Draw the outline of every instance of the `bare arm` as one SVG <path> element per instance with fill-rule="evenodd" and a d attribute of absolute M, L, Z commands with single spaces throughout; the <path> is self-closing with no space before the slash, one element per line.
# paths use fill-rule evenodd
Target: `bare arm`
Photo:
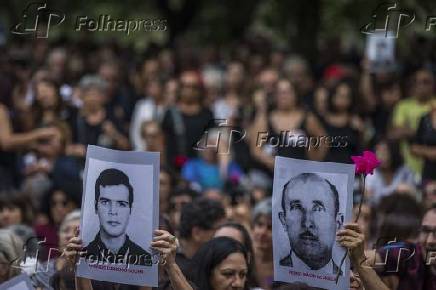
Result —
<path fill-rule="evenodd" d="M 312 113 L 308 113 L 307 122 L 307 128 L 309 136 L 312 136 L 316 138 L 320 138 L 322 136 L 326 136 L 326 133 L 324 129 L 319 121 Z M 311 147 L 307 154 L 310 160 L 322 161 L 327 153 L 329 149 L 325 144 L 320 144 L 317 148 L 313 148 Z"/>
<path fill-rule="evenodd" d="M 422 157 L 426 159 L 433 160 L 433 161 L 436 160 L 436 146 L 418 145 L 412 145 L 411 150 L 412 153 L 417 156 Z"/>
<path fill-rule="evenodd" d="M 23 133 L 17 134 L 13 133 L 11 124 L 9 119 L 8 112 L 6 107 L 0 104 L 0 148 L 5 151 L 17 151 L 23 149 L 27 149 L 31 147 L 32 143 L 40 139 L 44 139 L 52 137 L 56 134 L 56 130 L 49 128 L 45 128 L 37 129 L 27 133 Z"/>
<path fill-rule="evenodd" d="M 265 139 L 269 134 L 267 125 L 268 121 L 268 117 L 267 106 L 264 93 L 261 90 L 255 93 L 254 99 L 256 106 L 256 114 L 254 122 L 249 131 L 249 140 L 250 150 L 254 157 L 260 162 L 266 165 L 268 168 L 273 169 L 274 165 L 274 158 L 266 153 L 262 149 L 262 144 L 266 143 Z"/>
<path fill-rule="evenodd" d="M 384 282 L 377 274 L 373 268 L 369 264 L 364 252 L 364 236 L 358 224 L 354 223 L 352 224 L 346 224 L 343 229 L 338 231 L 337 236 L 337 241 L 343 246 L 349 250 L 350 258 L 352 264 L 354 268 L 353 271 L 358 273 L 360 278 L 363 283 L 365 290 L 393 290 L 397 288 L 389 288 Z"/>
<path fill-rule="evenodd" d="M 90 279 L 85 278 L 76 276 L 75 278 L 76 290 L 93 290 L 92 284 Z"/>
<path fill-rule="evenodd" d="M 184 290 L 194 290 L 191 286 L 175 261 L 175 257 L 178 243 L 176 239 L 168 232 L 164 230 L 155 230 L 155 237 L 152 242 L 151 246 L 162 254 L 165 262 L 164 266 L 169 278 L 171 284 L 173 289 Z"/>

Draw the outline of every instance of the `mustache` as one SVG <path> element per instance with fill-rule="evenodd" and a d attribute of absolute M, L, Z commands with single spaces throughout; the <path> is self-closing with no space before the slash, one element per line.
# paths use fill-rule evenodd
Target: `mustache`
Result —
<path fill-rule="evenodd" d="M 299 238 L 302 239 L 307 239 L 317 241 L 320 239 L 317 237 L 318 236 L 314 234 L 308 230 L 305 231 L 299 234 Z"/>

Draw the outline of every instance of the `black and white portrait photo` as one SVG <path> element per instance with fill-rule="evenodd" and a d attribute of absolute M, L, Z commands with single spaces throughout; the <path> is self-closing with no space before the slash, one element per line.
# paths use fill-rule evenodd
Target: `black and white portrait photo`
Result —
<path fill-rule="evenodd" d="M 86 246 L 85 250 L 88 256 L 94 256 L 114 262 L 118 260 L 125 261 L 129 264 L 152 266 L 152 262 L 150 254 L 130 239 L 126 231 L 130 220 L 134 203 L 134 189 L 130 183 L 129 178 L 125 173 L 118 169 L 110 168 L 102 171 L 97 179 L 95 186 L 95 200 L 94 207 L 99 219 L 100 228 L 93 241 Z"/>
<path fill-rule="evenodd" d="M 117 151 L 88 145 L 84 181 L 84 191 L 82 201 L 82 212 L 80 232 L 84 247 L 77 268 L 77 275 L 83 277 L 97 280 L 143 286 L 157 286 L 158 260 L 154 259 L 150 247 L 154 230 L 158 228 L 158 196 L 159 154 L 152 152 L 139 152 Z"/>
<path fill-rule="evenodd" d="M 351 219 L 352 195 L 354 176 L 354 165 L 309 161 L 277 157 L 275 164 L 275 169 L 273 195 L 273 236 L 274 266 L 275 280 L 286 282 L 302 282 L 308 285 L 325 289 L 347 289 L 345 276 L 349 275 L 349 265 L 348 258 L 341 268 L 341 260 L 346 250 L 336 244 L 336 233 L 346 221 Z M 338 274 L 340 278 L 336 286 L 335 279 Z"/>

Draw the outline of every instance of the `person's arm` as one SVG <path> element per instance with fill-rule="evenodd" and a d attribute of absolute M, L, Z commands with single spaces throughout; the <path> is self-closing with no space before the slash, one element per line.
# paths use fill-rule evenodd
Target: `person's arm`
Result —
<path fill-rule="evenodd" d="M 312 136 L 316 138 L 321 138 L 322 136 L 326 136 L 326 133 L 323 127 L 319 121 L 313 113 L 308 113 L 307 120 L 307 132 L 309 136 Z M 307 152 L 308 157 L 310 160 L 321 161 L 323 160 L 329 149 L 325 144 L 319 144 L 321 145 L 316 148 L 311 148 Z"/>
<path fill-rule="evenodd" d="M 420 119 L 420 121 L 418 127 L 416 131 L 415 137 L 413 141 L 413 145 L 411 147 L 411 153 L 419 157 L 430 160 L 436 160 L 436 146 L 433 146 L 425 145 L 423 139 L 426 123 L 428 119 L 424 117 Z"/>
<path fill-rule="evenodd" d="M 93 290 L 92 284 L 90 279 L 76 276 L 75 279 L 76 290 Z"/>
<path fill-rule="evenodd" d="M 415 155 L 432 161 L 436 160 L 436 146 L 418 145 L 412 145 L 411 148 L 411 152 Z"/>
<path fill-rule="evenodd" d="M 377 104 L 377 98 L 374 92 L 371 74 L 370 69 L 370 64 L 369 60 L 365 58 L 365 59 L 362 60 L 362 71 L 359 85 L 359 89 L 361 97 L 360 100 L 364 104 L 366 112 L 370 112 L 374 111 Z"/>
<path fill-rule="evenodd" d="M 406 110 L 408 110 L 407 104 L 400 102 L 394 108 L 392 123 L 392 127 L 388 135 L 389 139 L 397 140 L 404 139 L 408 140 L 414 136 L 416 131 L 410 127 L 407 121 L 406 116 Z"/>
<path fill-rule="evenodd" d="M 28 149 L 33 145 L 32 143 L 38 140 L 50 138 L 57 134 L 57 130 L 52 128 L 42 128 L 33 130 L 27 133 L 21 133 L 19 134 L 13 133 L 12 128 L 8 114 L 7 108 L 0 104 L 0 148 L 5 151 L 15 151 L 23 149 Z"/>
<path fill-rule="evenodd" d="M 344 225 L 344 229 L 339 230 L 337 233 L 337 240 L 339 244 L 348 249 L 350 255 L 350 259 L 353 266 L 353 271 L 358 273 L 361 280 L 362 280 L 365 290 L 393 290 L 396 288 L 389 288 L 377 274 L 373 268 L 369 264 L 364 252 L 364 236 L 361 229 L 357 223 L 352 223 Z"/>
<path fill-rule="evenodd" d="M 114 141 L 116 147 L 121 150 L 129 150 L 130 148 L 129 140 L 122 134 L 119 132 L 111 121 L 106 121 L 103 125 L 103 129 L 106 134 Z"/>
<path fill-rule="evenodd" d="M 83 248 L 82 242 L 79 236 L 79 231 L 80 230 L 76 229 L 74 237 L 69 240 L 66 247 L 61 256 L 61 258 L 65 258 L 67 263 L 64 266 L 69 268 L 75 272 L 75 268 L 80 254 L 80 252 Z M 76 290 L 93 290 L 92 284 L 90 279 L 82 277 L 75 276 L 75 280 Z"/>
<path fill-rule="evenodd" d="M 160 252 L 163 256 L 164 262 L 164 266 L 169 278 L 171 284 L 173 289 L 184 290 L 194 290 L 191 286 L 175 261 L 175 257 L 178 243 L 176 238 L 168 232 L 164 230 L 155 230 L 155 236 L 151 244 L 152 248 Z"/>
<path fill-rule="evenodd" d="M 252 125 L 249 130 L 248 139 L 250 147 L 253 157 L 257 159 L 260 162 L 266 165 L 268 168 L 273 169 L 274 167 L 274 158 L 268 154 L 263 151 L 262 146 L 260 146 L 261 138 L 264 134 L 269 134 L 268 129 L 268 115 L 266 97 L 264 91 L 256 91 L 254 97 L 254 101 L 256 109 L 256 113 L 254 121 Z"/>

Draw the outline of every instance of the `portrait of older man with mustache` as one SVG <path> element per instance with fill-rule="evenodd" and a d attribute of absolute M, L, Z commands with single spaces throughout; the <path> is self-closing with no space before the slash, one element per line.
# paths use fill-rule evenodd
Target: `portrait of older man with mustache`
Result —
<path fill-rule="evenodd" d="M 326 179 L 314 173 L 301 173 L 288 181 L 283 187 L 281 204 L 282 210 L 279 214 L 279 218 L 288 236 L 291 249 L 290 254 L 280 260 L 280 266 L 297 267 L 298 269 L 315 270 L 329 274 L 343 274 L 336 263 L 332 258 L 332 251 L 335 240 L 336 232 L 344 222 L 344 218 L 343 214 L 339 212 L 339 195 L 335 186 Z"/>

